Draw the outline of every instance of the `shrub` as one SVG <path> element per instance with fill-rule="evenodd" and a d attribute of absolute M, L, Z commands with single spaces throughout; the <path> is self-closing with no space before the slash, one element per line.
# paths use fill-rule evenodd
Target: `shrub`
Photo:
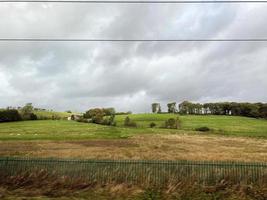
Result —
<path fill-rule="evenodd" d="M 210 128 L 209 128 L 205 126 L 201 127 L 194 129 L 197 131 L 206 132 L 210 131 Z"/>
<path fill-rule="evenodd" d="M 37 120 L 37 115 L 33 113 L 31 113 L 30 116 L 30 120 Z"/>
<path fill-rule="evenodd" d="M 101 124 L 104 125 L 112 126 L 116 126 L 115 118 L 115 114 L 114 114 L 109 117 L 104 118 L 104 119 Z"/>
<path fill-rule="evenodd" d="M 88 123 L 90 122 L 90 119 L 86 119 L 82 117 L 80 118 L 79 118 L 75 121 L 79 122 Z"/>
<path fill-rule="evenodd" d="M 176 119 L 173 118 L 169 118 L 169 119 L 165 121 L 165 127 L 163 128 L 174 129 L 178 129 L 180 126 L 180 122 L 178 118 Z"/>
<path fill-rule="evenodd" d="M 11 110 L 0 110 L 0 122 L 7 122 L 18 121 L 22 120 L 21 116 L 18 111 L 14 109 L 9 109 Z"/>
<path fill-rule="evenodd" d="M 124 126 L 131 127 L 137 127 L 137 123 L 133 121 L 127 116 L 124 121 Z"/>
<path fill-rule="evenodd" d="M 157 125 L 153 122 L 151 122 L 149 126 L 151 127 L 149 128 L 153 128 Z"/>

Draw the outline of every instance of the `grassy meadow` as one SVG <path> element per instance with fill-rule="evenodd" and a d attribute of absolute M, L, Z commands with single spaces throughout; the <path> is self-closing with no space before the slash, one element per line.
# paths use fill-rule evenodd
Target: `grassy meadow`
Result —
<path fill-rule="evenodd" d="M 45 120 L 29 121 L 6 123 L 0 123 L 0 140 L 57 140 L 80 139 L 115 139 L 126 138 L 138 134 L 180 134 L 178 133 L 187 134 L 203 134 L 226 135 L 238 136 L 255 137 L 267 138 L 267 120 L 256 119 L 243 117 L 229 116 L 214 116 L 212 115 L 208 116 L 186 115 L 179 116 L 172 114 L 132 114 L 128 116 L 137 123 L 137 128 L 127 128 L 123 125 L 126 115 L 120 115 L 116 116 L 117 127 L 100 125 L 89 123 L 82 123 L 64 120 Z M 164 121 L 171 117 L 174 118 L 179 117 L 181 124 L 181 128 L 178 130 L 160 128 L 164 123 Z M 212 130 L 207 133 L 201 133 L 194 130 L 196 129 L 203 126 L 207 126 Z M 151 122 L 156 124 L 156 128 L 148 128 Z M 60 114 L 63 116 L 66 114 Z"/>
<path fill-rule="evenodd" d="M 137 123 L 137 128 L 132 128 L 124 127 L 123 123 L 126 115 L 120 115 L 116 116 L 117 126 L 106 126 L 89 123 L 85 123 L 63 120 L 43 120 L 3 123 L 0 124 L 0 156 L 20 156 L 43 157 L 77 158 L 96 159 L 132 159 L 175 160 L 179 159 L 192 160 L 228 160 L 251 161 L 267 162 L 267 120 L 263 120 L 243 117 L 225 116 L 197 116 L 191 115 L 183 116 L 179 116 L 181 123 L 181 129 L 165 129 L 160 127 L 166 119 L 178 116 L 171 114 L 132 114 L 128 116 Z M 206 126 L 212 129 L 208 132 L 201 132 L 195 131 L 195 128 Z M 155 128 L 148 128 L 151 122 L 157 123 Z"/>
<path fill-rule="evenodd" d="M 181 130 L 189 130 L 191 131 L 203 126 L 207 126 L 216 134 L 233 135 L 238 136 L 261 137 L 267 137 L 267 120 L 261 119 L 257 119 L 245 117 L 233 116 L 211 115 L 186 115 L 164 114 L 134 114 L 129 116 L 130 118 L 137 122 L 137 125 L 142 128 L 150 127 L 148 125 L 152 122 L 156 123 L 158 128 L 163 125 L 165 121 L 169 118 L 174 118 L 179 117 L 181 124 Z M 119 126 L 123 126 L 123 121 L 125 118 L 125 116 L 117 116 L 116 120 L 117 120 Z"/>

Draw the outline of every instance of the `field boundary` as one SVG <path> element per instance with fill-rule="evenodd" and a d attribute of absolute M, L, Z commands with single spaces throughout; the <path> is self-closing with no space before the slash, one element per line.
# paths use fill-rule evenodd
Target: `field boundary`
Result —
<path fill-rule="evenodd" d="M 267 182 L 267 163 L 257 163 L 251 162 L 247 163 L 243 162 L 225 161 L 196 161 L 178 160 L 174 161 L 154 160 L 89 160 L 67 159 L 43 158 L 26 158 L 4 157 L 0 157 L 0 174 L 7 176 L 13 176 L 21 174 L 44 171 L 55 176 L 66 176 L 70 178 L 81 178 L 89 181 L 103 183 L 118 182 L 116 183 L 145 184 L 161 185 L 172 182 L 187 181 L 191 181 L 200 183 L 211 184 L 224 180 L 228 180 L 235 183 L 249 183 L 266 184 Z"/>

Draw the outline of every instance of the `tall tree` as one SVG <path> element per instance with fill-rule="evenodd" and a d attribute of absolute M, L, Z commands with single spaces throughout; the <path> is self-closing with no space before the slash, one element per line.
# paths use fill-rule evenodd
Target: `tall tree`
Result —
<path fill-rule="evenodd" d="M 177 112 L 176 103 L 177 102 L 171 102 L 173 103 L 168 103 L 167 105 L 168 109 L 168 113 L 176 113 Z"/>
<path fill-rule="evenodd" d="M 152 106 L 152 113 L 160 113 L 161 111 L 161 107 L 159 103 L 153 103 Z"/>

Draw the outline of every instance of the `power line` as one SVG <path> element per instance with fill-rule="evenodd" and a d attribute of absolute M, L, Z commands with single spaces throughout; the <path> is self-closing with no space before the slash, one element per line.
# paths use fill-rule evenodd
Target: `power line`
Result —
<path fill-rule="evenodd" d="M 267 42 L 267 38 L 257 38 L 259 39 L 253 38 L 245 38 L 235 39 L 237 38 L 229 39 L 193 39 L 195 38 L 189 39 L 88 39 L 68 38 L 70 39 L 57 38 L 51 39 L 53 38 L 0 38 L 0 42 Z"/>
<path fill-rule="evenodd" d="M 267 1 L 265 0 L 257 0 L 253 1 L 249 0 L 235 0 L 237 1 L 231 0 L 217 0 L 219 1 L 213 0 L 202 0 L 204 1 L 198 0 L 192 0 L 184 1 L 186 0 L 175 1 L 177 0 L 169 1 L 170 0 L 165 1 L 159 0 L 160 1 L 151 0 L 153 1 L 143 0 L 135 0 L 137 1 L 131 0 L 124 0 L 126 1 L 120 0 L 109 0 L 111 1 L 105 0 L 101 0 L 97 1 L 93 0 L 83 0 L 85 1 L 80 0 L 74 1 L 76 0 L 61 0 L 63 1 L 57 0 L 42 0 L 38 1 L 34 0 L 2 0 L 0 3 L 72 3 L 101 4 L 205 4 L 224 3 L 234 4 L 243 3 L 267 3 Z"/>

